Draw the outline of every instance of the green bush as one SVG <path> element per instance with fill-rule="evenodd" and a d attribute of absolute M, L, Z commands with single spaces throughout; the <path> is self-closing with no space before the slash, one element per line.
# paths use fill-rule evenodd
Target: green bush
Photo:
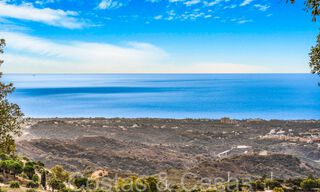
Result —
<path fill-rule="evenodd" d="M 74 181 L 75 186 L 78 188 L 82 188 L 82 187 L 86 188 L 88 185 L 88 178 L 84 177 L 78 177 L 80 178 L 75 178 Z"/>
<path fill-rule="evenodd" d="M 3 190 L 0 186 L 0 192 L 7 192 L 4 188 Z"/>
<path fill-rule="evenodd" d="M 289 179 L 285 182 L 296 186 L 300 186 L 300 183 L 304 180 L 300 178 L 292 178 L 290 179 Z"/>
<path fill-rule="evenodd" d="M 39 186 L 39 184 L 33 181 L 31 181 L 27 183 L 26 186 L 28 188 L 38 188 Z"/>
<path fill-rule="evenodd" d="M 273 192 L 284 192 L 283 188 L 279 187 L 275 187 L 273 190 Z"/>
<path fill-rule="evenodd" d="M 318 187 L 318 182 L 315 180 L 311 178 L 306 178 L 308 179 L 303 180 L 300 185 L 302 189 L 303 189 L 307 191 L 311 191 L 313 189 Z"/>
<path fill-rule="evenodd" d="M 59 192 L 73 192 L 75 191 L 69 188 L 65 188 L 67 187 L 60 189 Z"/>
<path fill-rule="evenodd" d="M 256 181 L 254 181 L 250 183 L 251 186 L 254 191 L 263 191 L 265 188 L 265 183 L 261 182 L 263 181 L 258 180 Z"/>
<path fill-rule="evenodd" d="M 93 180 L 88 180 L 88 186 L 87 187 L 91 189 L 97 188 L 96 187 L 96 182 Z"/>
<path fill-rule="evenodd" d="M 27 162 L 24 167 L 23 170 L 23 172 L 27 175 L 29 179 L 32 179 L 33 175 L 34 177 L 35 171 L 34 164 L 31 162 Z"/>
<path fill-rule="evenodd" d="M 26 192 L 38 192 L 34 189 L 27 189 Z"/>
<path fill-rule="evenodd" d="M 25 173 L 21 173 L 20 175 L 19 173 L 19 176 L 25 179 L 29 179 L 27 175 Z"/>
<path fill-rule="evenodd" d="M 65 188 L 65 187 L 64 183 L 60 180 L 56 178 L 51 178 L 48 184 L 50 184 L 48 185 L 52 188 L 52 192 L 53 191 L 57 189 L 57 190 L 61 190 L 61 189 Z"/>
<path fill-rule="evenodd" d="M 0 183 L 3 183 L 4 182 L 4 178 L 1 174 L 0 176 Z"/>
<path fill-rule="evenodd" d="M 3 153 L 0 153 L 0 159 L 3 160 L 8 160 L 10 158 L 7 154 Z"/>
<path fill-rule="evenodd" d="M 281 187 L 281 183 L 277 180 L 266 179 L 265 182 L 267 188 L 273 189 L 277 187 Z"/>
<path fill-rule="evenodd" d="M 20 188 L 20 183 L 18 182 L 12 181 L 14 182 L 10 182 L 10 188 Z"/>
<path fill-rule="evenodd" d="M 97 189 L 92 192 L 106 192 L 102 189 Z"/>
<path fill-rule="evenodd" d="M 30 159 L 24 156 L 21 158 L 26 161 L 30 161 L 28 160 Z"/>
<path fill-rule="evenodd" d="M 35 173 L 32 177 L 32 181 L 36 182 L 37 184 L 39 181 L 39 176 L 36 174 Z"/>

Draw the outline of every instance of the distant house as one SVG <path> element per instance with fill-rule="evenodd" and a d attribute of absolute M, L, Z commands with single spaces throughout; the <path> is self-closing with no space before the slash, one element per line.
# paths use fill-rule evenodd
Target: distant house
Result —
<path fill-rule="evenodd" d="M 260 123 L 264 121 L 265 121 L 265 120 L 257 118 L 255 119 L 247 119 L 247 123 Z"/>
<path fill-rule="evenodd" d="M 225 118 L 221 118 L 220 121 L 221 124 L 237 124 L 238 121 L 227 117 L 223 117 Z"/>

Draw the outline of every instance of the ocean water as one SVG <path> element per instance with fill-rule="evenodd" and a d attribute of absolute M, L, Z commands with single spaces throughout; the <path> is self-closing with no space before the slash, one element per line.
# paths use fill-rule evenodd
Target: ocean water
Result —
<path fill-rule="evenodd" d="M 253 118 L 276 119 L 320 119 L 320 89 L 318 85 L 319 77 L 311 74 L 185 74 L 131 74 L 117 74 L 47 75 L 16 75 L 12 74 L 3 76 L 4 82 L 13 82 L 17 89 L 10 97 L 10 101 L 18 103 L 27 117 L 145 117 L 168 118 L 218 118 L 226 116 L 241 119 Z"/>

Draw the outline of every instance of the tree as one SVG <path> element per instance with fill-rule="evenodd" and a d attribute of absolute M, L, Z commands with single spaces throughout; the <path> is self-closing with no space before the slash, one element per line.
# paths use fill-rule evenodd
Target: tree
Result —
<path fill-rule="evenodd" d="M 14 88 L 12 83 L 6 84 L 2 82 L 0 82 L 0 153 L 5 153 L 10 154 L 15 152 L 14 136 L 17 135 L 21 135 L 22 131 L 22 125 L 24 121 L 23 116 L 23 114 L 17 104 L 10 103 L 7 99 L 7 96 L 13 92 Z M 5 41 L 4 39 L 0 39 L 0 54 L 4 53 L 3 52 L 3 49 L 5 45 Z M 3 64 L 3 60 L 0 60 L 0 65 Z M 2 76 L 2 73 L 0 73 L 0 80 Z"/>
<path fill-rule="evenodd" d="M 311 47 L 311 50 L 309 54 L 310 58 L 309 64 L 311 69 L 312 74 L 316 74 L 320 75 L 320 32 L 317 38 L 317 42 L 316 45 Z M 320 0 L 305 0 L 305 3 L 306 11 L 310 11 L 312 16 L 312 20 L 315 22 L 320 14 Z M 294 3 L 297 1 L 295 0 L 287 0 L 287 2 Z"/>
<path fill-rule="evenodd" d="M 53 192 L 56 190 L 60 190 L 64 188 L 65 186 L 62 181 L 54 177 L 52 178 L 51 178 L 49 182 L 49 186 L 51 187 L 52 191 Z"/>
<path fill-rule="evenodd" d="M 317 181 L 312 178 L 308 178 L 304 180 L 303 180 L 300 185 L 302 189 L 304 189 L 306 191 L 311 191 L 313 189 L 318 187 L 318 185 Z"/>
<path fill-rule="evenodd" d="M 4 177 L 5 175 L 6 174 L 4 173 L 9 172 L 9 165 L 10 161 L 8 160 L 4 160 L 0 162 L 0 167 L 3 172 Z"/>
<path fill-rule="evenodd" d="M 69 181 L 70 173 L 64 170 L 62 166 L 58 165 L 57 165 L 51 169 L 51 173 L 52 173 L 54 177 L 62 181 L 63 182 L 67 182 Z"/>
<path fill-rule="evenodd" d="M 44 190 L 46 190 L 47 186 L 46 171 L 44 168 L 41 173 L 41 184 Z"/>
<path fill-rule="evenodd" d="M 16 180 L 16 175 L 22 173 L 23 171 L 23 164 L 20 162 L 11 160 L 9 164 L 9 169 L 13 175 L 14 176 L 14 180 Z"/>
<path fill-rule="evenodd" d="M 312 16 L 312 20 L 315 21 L 316 21 L 318 15 L 319 17 L 320 13 L 320 8 L 319 10 L 320 4 L 320 0 L 305 0 L 304 5 L 305 3 L 306 9 L 306 11 L 311 11 Z M 296 0 L 288 0 L 286 1 L 291 3 L 292 3 L 292 4 L 296 2 Z"/>
<path fill-rule="evenodd" d="M 317 41 L 316 45 L 311 47 L 311 50 L 309 54 L 310 58 L 310 60 L 309 64 L 311 68 L 311 72 L 315 74 L 319 74 L 320 76 L 320 35 L 319 33 L 317 37 Z"/>
<path fill-rule="evenodd" d="M 24 167 L 23 172 L 27 175 L 29 179 L 32 179 L 33 175 L 34 177 L 35 171 L 34 164 L 31 162 L 27 162 Z"/>

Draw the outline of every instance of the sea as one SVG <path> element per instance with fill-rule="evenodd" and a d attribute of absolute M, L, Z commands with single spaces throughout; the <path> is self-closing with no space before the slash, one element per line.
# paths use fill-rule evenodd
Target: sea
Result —
<path fill-rule="evenodd" d="M 320 119 L 320 88 L 318 84 L 320 77 L 312 74 L 5 74 L 1 80 L 5 82 L 13 82 L 16 89 L 14 93 L 8 97 L 10 101 L 18 104 L 27 117 L 41 118 L 64 117 L 105 117 L 138 118 L 142 117 L 155 118 L 196 118 L 217 119 L 223 117 L 228 117 L 238 119 L 251 119 L 251 118 L 296 120 L 301 119 Z"/>

